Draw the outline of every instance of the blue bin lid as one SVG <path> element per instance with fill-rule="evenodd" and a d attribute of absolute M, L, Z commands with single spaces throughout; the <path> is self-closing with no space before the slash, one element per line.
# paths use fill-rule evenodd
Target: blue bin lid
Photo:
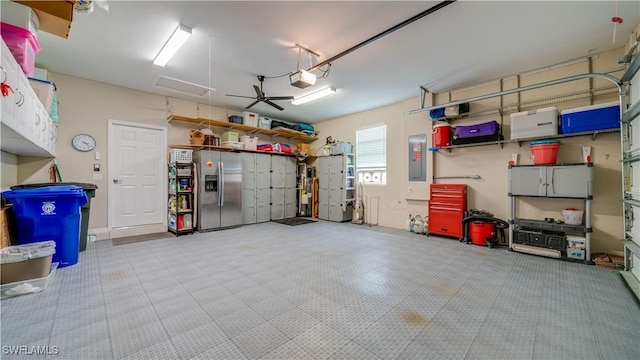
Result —
<path fill-rule="evenodd" d="M 530 145 L 534 146 L 535 145 L 554 144 L 562 143 L 558 140 L 538 140 L 540 141 L 536 141 L 530 142 Z"/>
<path fill-rule="evenodd" d="M 84 191 L 81 187 L 73 185 L 67 186 L 49 186 L 37 188 L 30 188 L 11 190 L 2 192 L 2 195 L 8 199 L 42 197 L 49 197 L 53 196 L 58 197 L 85 197 Z"/>

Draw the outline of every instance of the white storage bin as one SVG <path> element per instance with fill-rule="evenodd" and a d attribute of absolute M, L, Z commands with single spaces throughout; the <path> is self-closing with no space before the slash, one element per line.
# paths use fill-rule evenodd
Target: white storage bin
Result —
<path fill-rule="evenodd" d="M 240 142 L 230 141 L 223 141 L 225 142 L 221 142 L 221 146 L 224 147 L 235 149 L 243 149 L 244 147 L 244 143 Z"/>
<path fill-rule="evenodd" d="M 267 129 L 271 129 L 272 118 L 263 117 L 259 117 L 258 127 Z"/>
<path fill-rule="evenodd" d="M 34 79 L 30 78 L 29 80 L 30 84 L 36 95 L 39 99 L 46 109 L 47 113 L 50 113 L 51 109 L 54 99 L 54 92 L 56 91 L 56 87 L 54 83 L 49 81 L 43 80 Z"/>
<path fill-rule="evenodd" d="M 185 149 L 172 149 L 170 152 L 170 162 L 185 163 L 191 163 L 193 158 L 193 150 Z"/>
<path fill-rule="evenodd" d="M 250 112 L 248 111 L 244 111 L 243 124 L 246 125 L 251 126 L 258 127 L 258 119 L 259 117 L 257 113 Z"/>
<path fill-rule="evenodd" d="M 33 10 L 28 6 L 11 1 L 4 1 L 0 1 L 0 18 L 1 22 L 16 26 L 28 30 L 37 38 L 37 34 L 39 27 L 39 19 Z"/>
<path fill-rule="evenodd" d="M 561 211 L 564 218 L 564 222 L 565 224 L 574 225 L 581 225 L 582 223 L 583 211 L 581 210 L 571 210 L 565 209 Z"/>
<path fill-rule="evenodd" d="M 586 247 L 586 238 L 584 237 L 572 235 L 568 235 L 566 236 L 567 240 L 567 247 L 575 248 L 580 249 L 585 249 Z"/>
<path fill-rule="evenodd" d="M 522 139 L 558 135 L 558 112 L 556 107 L 549 107 L 540 109 L 515 113 L 511 114 L 511 139 Z"/>
<path fill-rule="evenodd" d="M 247 150 L 257 150 L 257 146 L 259 139 L 259 138 L 255 136 L 251 136 L 245 135 L 240 137 L 241 142 L 244 144 L 244 149 Z"/>
<path fill-rule="evenodd" d="M 26 280 L 12 283 L 2 284 L 0 287 L 0 298 L 3 299 L 11 297 L 39 292 L 45 290 L 50 284 L 53 281 L 58 264 L 56 261 L 55 263 L 51 263 L 49 273 L 47 276 L 39 278 Z"/>

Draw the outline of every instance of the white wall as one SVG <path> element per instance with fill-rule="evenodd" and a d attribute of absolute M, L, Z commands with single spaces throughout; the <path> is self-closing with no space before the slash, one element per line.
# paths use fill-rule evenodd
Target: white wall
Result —
<path fill-rule="evenodd" d="M 410 115 L 409 111 L 421 107 L 417 97 L 403 102 L 356 114 L 334 119 L 316 124 L 322 139 L 331 136 L 335 139 L 355 143 L 355 134 L 358 128 L 383 123 L 387 124 L 388 150 L 387 186 L 364 186 L 365 197 L 380 196 L 380 225 L 403 229 L 409 214 L 427 215 L 428 184 L 432 181 L 439 183 L 462 183 L 468 185 L 468 208 L 487 210 L 500 219 L 509 220 L 510 199 L 507 194 L 508 162 L 514 153 L 519 154 L 520 164 L 533 164 L 528 142 L 491 145 L 454 149 L 450 152 L 443 150 L 427 155 L 427 182 L 408 182 L 408 166 L 407 139 L 409 135 L 424 133 L 430 134 L 432 124 L 427 111 Z M 620 136 L 617 132 L 598 135 L 594 141 L 591 136 L 583 136 L 563 138 L 558 163 L 582 163 L 582 145 L 592 146 L 592 155 L 595 168 L 595 179 L 592 223 L 593 227 L 592 246 L 593 252 L 619 253 L 622 249 L 620 241 L 622 234 Z M 624 54 L 623 48 L 598 55 L 591 63 L 585 62 L 556 69 L 549 69 L 521 76 L 519 86 L 523 86 L 577 74 L 592 72 L 605 72 L 618 68 L 617 59 Z M 519 203 L 519 216 L 526 218 L 561 218 L 561 209 L 568 207 L 584 209 L 584 202 L 577 200 L 541 199 L 523 198 Z M 426 107 L 434 103 L 439 104 L 518 87 L 517 79 L 511 78 L 501 82 L 496 82 L 470 87 L 466 90 L 439 94 L 427 99 Z M 536 99 L 589 89 L 590 80 L 582 80 L 523 93 L 519 101 Z M 503 123 L 505 138 L 510 137 L 510 114 L 493 113 L 470 117 L 453 124 L 468 124 L 496 120 Z M 617 92 L 590 98 L 542 106 L 558 105 L 558 110 L 617 100 Z M 471 111 L 499 108 L 501 99 L 505 104 L 518 102 L 517 94 L 471 104 Z M 478 180 L 470 179 L 432 180 L 434 176 L 472 176 L 479 175 Z M 596 88 L 613 85 L 601 80 L 595 80 L 592 85 Z M 433 143 L 428 135 L 428 147 Z"/>

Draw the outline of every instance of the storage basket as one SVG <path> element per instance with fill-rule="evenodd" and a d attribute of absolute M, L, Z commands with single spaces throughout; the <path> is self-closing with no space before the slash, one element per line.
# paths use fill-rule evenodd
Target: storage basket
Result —
<path fill-rule="evenodd" d="M 193 159 L 193 150 L 187 149 L 172 149 L 170 152 L 170 162 L 185 163 L 191 163 Z"/>
<path fill-rule="evenodd" d="M 561 144 L 560 141 L 554 140 L 545 140 L 541 141 L 536 141 L 530 143 L 531 152 L 533 157 L 533 165 L 544 165 L 555 164 L 557 160 L 558 152 Z"/>
<path fill-rule="evenodd" d="M 561 211 L 564 218 L 564 222 L 565 224 L 574 225 L 581 225 L 582 223 L 583 211 L 581 210 L 565 209 Z"/>

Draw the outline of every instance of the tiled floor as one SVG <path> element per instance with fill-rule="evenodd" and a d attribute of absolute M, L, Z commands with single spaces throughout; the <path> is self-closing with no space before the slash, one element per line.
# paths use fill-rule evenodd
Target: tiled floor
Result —
<path fill-rule="evenodd" d="M 47 358 L 62 359 L 516 359 L 640 359 L 640 308 L 615 271 L 540 257 L 463 244 L 455 240 L 417 235 L 397 230 L 325 222 L 296 226 L 266 223 L 222 231 L 116 246 L 109 241 L 92 242 L 78 264 L 58 271 L 56 279 L 45 292 L 2 300 L 2 359 L 46 357 L 28 353 L 39 349 L 58 354 Z M 21 356 L 11 355 L 12 351 L 23 352 Z M 22 350 L 9 347 L 23 345 Z"/>

